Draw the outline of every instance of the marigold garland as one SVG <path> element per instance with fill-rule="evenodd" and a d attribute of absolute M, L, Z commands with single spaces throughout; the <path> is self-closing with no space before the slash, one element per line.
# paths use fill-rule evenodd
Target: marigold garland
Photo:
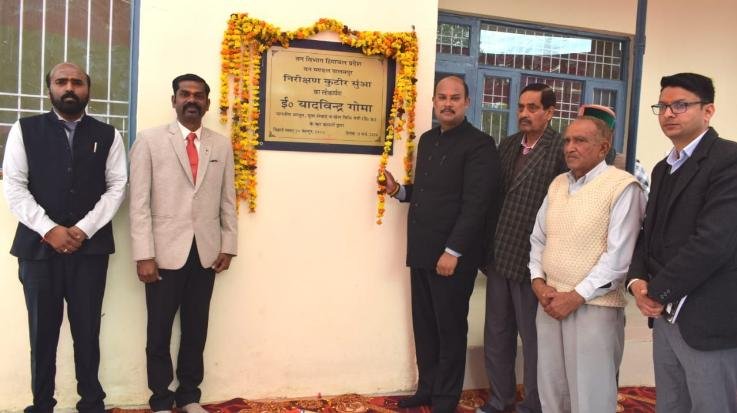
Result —
<path fill-rule="evenodd" d="M 230 16 L 221 46 L 220 121 L 227 124 L 229 108 L 231 112 L 231 133 L 235 162 L 235 184 L 238 198 L 247 201 L 250 213 L 255 211 L 257 195 L 257 158 L 258 138 L 260 66 L 263 53 L 270 47 L 277 44 L 287 48 L 291 40 L 308 38 L 320 32 L 333 32 L 337 34 L 341 43 L 361 50 L 366 55 L 382 55 L 396 60 L 399 65 L 383 150 L 380 160 L 377 179 L 378 189 L 377 224 L 381 224 L 385 209 L 386 185 L 385 170 L 394 140 L 401 139 L 402 132 L 407 134 L 406 151 L 403 161 L 405 174 L 404 184 L 412 181 L 415 132 L 416 75 L 418 56 L 417 38 L 415 32 L 384 33 L 373 31 L 353 31 L 337 20 L 322 18 L 312 25 L 287 32 L 261 20 L 250 17 L 247 13 L 235 13 Z M 231 90 L 232 83 L 232 107 L 231 102 Z"/>

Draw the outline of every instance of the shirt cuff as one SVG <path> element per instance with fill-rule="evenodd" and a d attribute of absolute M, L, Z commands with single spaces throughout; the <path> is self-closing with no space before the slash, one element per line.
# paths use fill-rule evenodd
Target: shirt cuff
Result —
<path fill-rule="evenodd" d="M 406 191 L 404 186 L 399 184 L 399 190 L 394 196 L 394 198 L 400 201 L 404 201 L 406 197 Z"/>
<path fill-rule="evenodd" d="M 631 290 L 631 287 L 633 283 L 639 280 L 646 281 L 639 278 L 635 278 L 631 280 L 626 284 L 626 289 L 631 293 L 629 294 L 633 294 Z"/>
<path fill-rule="evenodd" d="M 444 251 L 449 254 L 457 258 L 461 257 L 463 255 L 459 253 L 447 247 L 446 247 Z"/>
<path fill-rule="evenodd" d="M 87 239 L 91 238 L 96 232 L 95 228 L 91 228 L 93 224 L 88 224 L 86 220 L 82 219 L 74 225 L 84 232 Z"/>
<path fill-rule="evenodd" d="M 54 221 L 49 218 L 46 217 L 43 221 L 43 222 L 39 224 L 38 231 L 40 235 L 42 238 L 52 229 L 57 225 Z"/>
<path fill-rule="evenodd" d="M 583 281 L 577 285 L 574 289 L 582 298 L 587 302 L 593 298 L 594 293 L 596 289 L 590 282 Z"/>

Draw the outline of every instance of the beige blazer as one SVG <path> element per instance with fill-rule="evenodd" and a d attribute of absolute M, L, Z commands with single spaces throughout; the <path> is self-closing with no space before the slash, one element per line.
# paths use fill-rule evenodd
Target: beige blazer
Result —
<path fill-rule="evenodd" d="M 213 264 L 219 253 L 237 254 L 237 225 L 234 180 L 234 160 L 230 139 L 203 127 L 200 138 L 199 160 L 196 185 L 193 180 L 186 149 L 186 142 L 176 122 L 139 132 L 130 153 L 130 219 L 133 260 L 140 260 L 154 258 L 161 269 L 178 269 L 184 266 L 194 238 L 196 242 L 202 267 L 208 268 Z"/>

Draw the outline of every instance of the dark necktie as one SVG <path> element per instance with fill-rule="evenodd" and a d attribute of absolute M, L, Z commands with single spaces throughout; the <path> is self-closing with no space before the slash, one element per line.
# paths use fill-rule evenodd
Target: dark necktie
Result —
<path fill-rule="evenodd" d="M 186 149 L 191 169 L 193 180 L 196 184 L 197 171 L 198 167 L 198 154 L 197 149 L 194 143 L 197 135 L 193 132 L 187 136 L 187 144 Z"/>

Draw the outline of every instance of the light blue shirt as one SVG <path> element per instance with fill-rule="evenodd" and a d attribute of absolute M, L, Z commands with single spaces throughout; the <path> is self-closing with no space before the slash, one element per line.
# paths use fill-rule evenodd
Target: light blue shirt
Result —
<path fill-rule="evenodd" d="M 686 146 L 680 151 L 677 151 L 675 147 L 672 148 L 668 155 L 666 159 L 666 163 L 670 166 L 670 174 L 674 173 L 678 169 L 679 169 L 686 160 L 690 158 L 693 152 L 698 145 L 708 129 L 701 133 L 698 137 L 693 140 Z"/>

